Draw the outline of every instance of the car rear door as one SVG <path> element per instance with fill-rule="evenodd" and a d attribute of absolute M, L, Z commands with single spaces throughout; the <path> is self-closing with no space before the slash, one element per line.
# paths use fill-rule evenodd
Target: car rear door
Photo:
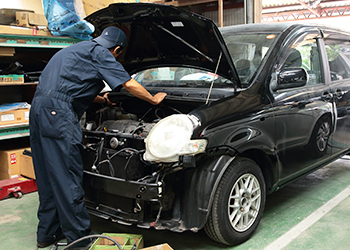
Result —
<path fill-rule="evenodd" d="M 330 92 L 332 96 L 333 105 L 336 111 L 336 116 L 334 122 L 334 130 L 328 142 L 334 156 L 346 152 L 350 146 L 350 135 L 349 131 L 350 127 L 350 55 L 349 57 L 350 49 L 350 35 L 344 32 L 328 30 L 324 30 L 324 42 L 327 55 L 327 60 L 325 64 L 327 68 L 326 80 L 330 87 Z"/>

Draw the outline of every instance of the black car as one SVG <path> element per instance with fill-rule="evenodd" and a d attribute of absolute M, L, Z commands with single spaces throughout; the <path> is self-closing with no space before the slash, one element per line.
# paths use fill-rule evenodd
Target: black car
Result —
<path fill-rule="evenodd" d="M 167 92 L 167 97 L 160 105 L 155 106 L 134 97 L 123 89 L 109 94 L 111 100 L 117 104 L 114 108 L 91 106 L 86 113 L 84 125 L 84 178 L 85 200 L 90 213 L 97 216 L 127 225 L 135 224 L 143 228 L 167 229 L 178 232 L 189 230 L 196 232 L 203 228 L 211 239 L 229 245 L 235 245 L 247 240 L 257 227 L 264 211 L 266 195 L 348 153 L 350 144 L 349 128 L 350 50 L 350 34 L 331 28 L 313 25 L 287 23 L 240 25 L 218 29 L 214 22 L 201 16 L 171 6 L 143 3 L 131 4 L 113 4 L 87 17 L 88 21 L 94 24 L 97 36 L 106 26 L 115 25 L 124 30 L 128 38 L 128 46 L 120 60 L 129 73 L 152 93 Z"/>

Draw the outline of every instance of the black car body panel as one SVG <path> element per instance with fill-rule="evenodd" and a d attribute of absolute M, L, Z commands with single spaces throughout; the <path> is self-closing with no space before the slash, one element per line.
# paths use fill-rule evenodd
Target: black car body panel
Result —
<path fill-rule="evenodd" d="M 295 24 L 273 24 L 239 25 L 217 29 L 212 21 L 173 7 L 153 4 L 114 4 L 86 18 L 97 27 L 96 36 L 107 25 L 116 25 L 126 31 L 130 43 L 121 62 L 147 90 L 153 94 L 166 91 L 167 96 L 160 105 L 154 106 L 131 95 L 124 90 L 109 94 L 109 99 L 117 105 L 113 110 L 93 104 L 87 112 L 84 127 L 84 183 L 86 204 L 92 214 L 124 224 L 135 224 L 141 227 L 172 230 L 178 232 L 188 230 L 197 231 L 204 227 L 211 238 L 225 244 L 237 244 L 245 240 L 254 232 L 262 215 L 266 195 L 348 153 L 350 148 L 350 139 L 348 132 L 350 125 L 350 61 L 347 57 L 347 42 L 350 38 L 350 34 L 322 26 Z M 174 151 L 177 144 L 166 137 L 151 141 L 159 134 L 173 134 L 182 138 L 182 132 L 187 133 L 180 121 L 189 122 L 191 132 L 186 140 L 193 146 L 179 149 L 177 153 L 167 157 L 152 151 L 158 142 L 160 153 L 163 147 Z M 229 218 L 242 211 L 251 223 L 242 222 L 243 227 L 235 223 L 240 219 L 228 221 L 218 216 L 221 206 Z M 241 186 L 244 181 L 255 180 L 250 184 L 258 194 Z M 189 28 L 181 31 L 171 22 L 180 22 Z M 214 229 L 211 224 L 214 219 L 225 226 Z M 235 231 L 233 240 L 223 232 Z M 230 195 L 238 188 L 242 195 Z M 240 201 L 240 209 L 230 202 Z M 222 57 L 217 71 L 215 70 L 221 53 Z M 223 187 L 233 187 L 230 192 Z M 170 35 L 164 28 L 177 36 Z"/>

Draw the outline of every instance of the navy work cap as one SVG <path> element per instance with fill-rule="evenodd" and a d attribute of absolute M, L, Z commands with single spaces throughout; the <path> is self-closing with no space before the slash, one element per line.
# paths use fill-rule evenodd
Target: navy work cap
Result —
<path fill-rule="evenodd" d="M 101 35 L 94 39 L 95 41 L 104 47 L 108 49 L 117 46 L 126 47 L 127 43 L 127 39 L 125 33 L 120 29 L 114 26 L 110 26 L 106 28 L 105 28 L 102 33 Z"/>

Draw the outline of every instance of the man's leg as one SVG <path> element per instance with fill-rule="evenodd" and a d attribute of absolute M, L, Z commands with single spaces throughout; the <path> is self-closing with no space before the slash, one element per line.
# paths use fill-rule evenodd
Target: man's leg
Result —
<path fill-rule="evenodd" d="M 90 226 L 90 219 L 83 200 L 84 192 L 82 187 L 83 169 L 83 163 L 81 157 L 80 151 L 82 135 L 79 122 L 72 111 L 66 110 L 64 113 L 64 119 L 57 119 L 53 125 L 58 128 L 57 139 L 50 136 L 41 136 L 43 158 L 47 169 L 48 177 L 54 196 L 60 222 L 62 229 L 67 239 L 68 244 L 75 240 L 91 233 Z M 64 111 L 55 109 L 56 115 Z"/>
<path fill-rule="evenodd" d="M 42 147 L 40 139 L 38 127 L 35 120 L 34 114 L 31 118 L 30 130 L 31 134 L 30 139 L 32 155 L 36 178 L 36 182 L 38 190 L 40 203 L 38 210 L 38 218 L 39 220 L 37 232 L 37 241 L 42 243 L 46 243 L 54 241 L 58 237 L 62 236 L 62 232 L 60 226 L 56 207 L 56 203 L 54 199 L 54 195 L 50 184 L 45 165 L 42 152 Z"/>

